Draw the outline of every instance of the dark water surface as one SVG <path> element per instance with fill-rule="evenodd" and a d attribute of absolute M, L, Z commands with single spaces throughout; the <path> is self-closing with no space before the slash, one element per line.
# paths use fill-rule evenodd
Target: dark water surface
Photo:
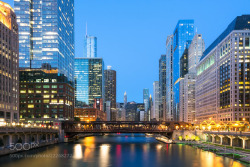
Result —
<path fill-rule="evenodd" d="M 79 140 L 78 142 L 61 144 L 32 150 L 26 152 L 0 157 L 0 166 L 9 167 L 84 167 L 105 167 L 109 166 L 126 167 L 139 167 L 143 166 L 148 167 L 216 167 L 227 167 L 231 166 L 236 167 L 242 167 L 246 165 L 228 158 L 221 157 L 209 152 L 204 151 L 184 145 L 168 144 L 161 143 L 151 137 L 146 137 L 142 134 L 123 134 L 116 136 L 101 136 L 87 137 Z"/>

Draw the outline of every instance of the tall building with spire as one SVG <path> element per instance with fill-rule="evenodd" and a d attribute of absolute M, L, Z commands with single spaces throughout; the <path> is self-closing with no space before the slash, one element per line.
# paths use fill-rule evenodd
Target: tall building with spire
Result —
<path fill-rule="evenodd" d="M 87 34 L 87 23 L 86 25 L 86 33 L 84 41 L 84 57 L 91 58 L 96 58 L 97 56 L 97 38 L 95 36 L 91 36 Z"/>

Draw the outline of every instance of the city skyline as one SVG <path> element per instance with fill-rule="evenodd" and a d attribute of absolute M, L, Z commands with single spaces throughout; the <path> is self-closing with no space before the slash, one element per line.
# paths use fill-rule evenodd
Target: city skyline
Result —
<path fill-rule="evenodd" d="M 166 53 L 165 43 L 168 35 L 170 35 L 179 19 L 194 19 L 194 23 L 199 33 L 203 34 L 206 46 L 209 46 L 213 41 L 226 27 L 234 18 L 248 12 L 247 5 L 240 5 L 248 2 L 245 0 L 239 1 L 242 3 L 226 3 L 226 1 L 215 2 L 219 5 L 215 7 L 211 1 L 201 5 L 202 2 L 197 1 L 185 2 L 176 10 L 170 8 L 164 11 L 168 6 L 177 6 L 179 2 L 166 2 L 160 1 L 157 3 L 150 1 L 142 4 L 138 2 L 119 2 L 111 1 L 107 2 L 87 1 L 74 0 L 78 4 L 75 8 L 75 56 L 79 57 L 83 55 L 83 48 L 86 22 L 88 22 L 88 33 L 98 38 L 98 57 L 105 58 L 105 65 L 111 65 L 117 72 L 117 102 L 123 102 L 123 94 L 126 90 L 128 97 L 128 101 L 144 102 L 141 96 L 143 88 L 150 88 L 150 94 L 153 94 L 153 88 L 152 83 L 158 80 L 158 57 L 162 54 Z M 235 8 L 235 10 L 222 12 L 219 4 L 224 4 L 224 9 L 231 8 Z M 144 57 L 144 64 L 137 65 L 137 62 Z M 13 7 L 13 0 L 5 0 L 4 2 L 8 3 Z M 95 6 L 95 10 L 83 6 Z M 209 8 L 213 8 L 213 14 L 209 13 Z M 141 6 L 146 10 L 136 10 Z M 106 8 L 102 9 L 103 4 L 106 4 Z M 130 39 L 136 37 L 134 41 Z M 129 64 L 132 68 L 127 68 Z M 129 80 L 134 82 L 125 82 Z M 139 81 L 140 85 L 136 86 Z M 123 52 L 118 51 L 123 49 Z M 137 76 L 140 72 L 140 77 Z"/>
<path fill-rule="evenodd" d="M 88 2 L 77 0 L 14 0 L 14 7 L 0 0 L 0 164 L 6 167 L 11 166 L 27 167 L 37 164 L 48 167 L 67 166 L 128 166 L 132 167 L 143 166 L 203 167 L 220 166 L 226 167 L 231 166 L 244 167 L 250 164 L 250 14 L 245 14 L 241 7 L 247 5 L 240 2 L 241 6 L 223 0 L 213 4 L 197 0 L 170 2 L 148 0 L 140 2 L 127 1 L 117 2 L 113 0 L 102 2 L 94 1 Z M 89 23 L 91 32 L 87 32 Z M 80 35 L 85 31 L 85 36 Z M 123 103 L 121 97 L 123 93 Z"/>

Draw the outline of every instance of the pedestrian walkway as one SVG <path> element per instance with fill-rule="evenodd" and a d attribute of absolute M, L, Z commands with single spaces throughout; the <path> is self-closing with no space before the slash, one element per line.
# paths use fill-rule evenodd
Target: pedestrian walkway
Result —
<path fill-rule="evenodd" d="M 192 146 L 202 149 L 206 151 L 211 151 L 219 155 L 221 155 L 226 156 L 231 155 L 230 158 L 232 158 L 248 163 L 250 163 L 250 150 L 248 149 L 242 150 L 237 150 L 242 148 L 237 147 L 234 147 L 230 148 L 229 146 L 225 146 L 221 145 L 220 146 L 210 143 L 198 141 L 177 141 L 176 143 L 182 144 L 186 144 Z"/>

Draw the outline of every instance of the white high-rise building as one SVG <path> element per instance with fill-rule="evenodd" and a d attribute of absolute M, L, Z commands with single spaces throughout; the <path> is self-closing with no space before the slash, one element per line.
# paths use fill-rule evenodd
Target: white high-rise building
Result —
<path fill-rule="evenodd" d="M 84 56 L 90 58 L 96 58 L 97 56 L 97 38 L 93 36 L 88 36 L 86 33 L 85 39 L 84 52 Z"/>
<path fill-rule="evenodd" d="M 159 85 L 159 81 L 155 81 L 153 84 L 153 111 L 151 115 L 151 119 L 155 118 L 158 122 L 159 120 L 159 114 L 160 100 L 160 96 Z"/>
<path fill-rule="evenodd" d="M 191 123 L 195 123 L 195 91 L 196 71 L 196 67 L 204 51 L 205 47 L 204 41 L 201 34 L 196 34 L 190 44 L 187 52 L 188 62 L 188 70 L 187 74 L 184 75 L 180 82 L 180 115 L 179 120 L 182 121 Z"/>
<path fill-rule="evenodd" d="M 190 45 L 189 44 L 188 53 L 188 73 L 196 73 L 196 67 L 199 62 L 202 55 L 205 49 L 205 44 L 201 34 L 196 34 L 193 39 Z"/>

